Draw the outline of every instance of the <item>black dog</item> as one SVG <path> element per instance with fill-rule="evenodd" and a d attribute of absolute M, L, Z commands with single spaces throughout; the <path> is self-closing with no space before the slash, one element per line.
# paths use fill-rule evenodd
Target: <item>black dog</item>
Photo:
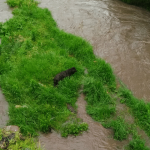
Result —
<path fill-rule="evenodd" d="M 75 67 L 73 67 L 71 68 L 56 75 L 54 79 L 54 86 L 56 86 L 60 80 L 63 80 L 64 78 L 72 75 L 77 71 Z"/>

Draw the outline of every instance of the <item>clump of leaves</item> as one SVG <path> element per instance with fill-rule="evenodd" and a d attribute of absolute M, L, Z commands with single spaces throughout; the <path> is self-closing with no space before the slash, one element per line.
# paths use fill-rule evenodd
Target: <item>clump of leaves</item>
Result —
<path fill-rule="evenodd" d="M 78 135 L 84 131 L 87 131 L 88 129 L 88 124 L 84 122 L 83 123 L 73 122 L 74 123 L 69 123 L 67 124 L 63 127 L 61 135 L 64 137 L 67 137 L 69 135 L 73 135 L 77 136 Z"/>
<path fill-rule="evenodd" d="M 7 148 L 7 150 L 24 150 L 22 149 L 26 150 L 24 149 L 37 150 L 42 150 L 40 145 L 37 146 L 37 140 L 29 136 L 29 135 L 25 137 L 22 136 L 21 133 L 17 132 L 13 133 L 12 134 L 14 134 L 13 138 L 10 139 L 8 138 L 7 144 L 9 145 Z M 1 141 L 3 136 L 3 138 L 10 137 L 8 135 L 10 134 L 11 135 L 11 131 L 10 133 L 8 132 L 4 132 L 4 130 L 2 129 L 0 129 L 0 141 Z M 1 142 L 0 149 L 0 150 L 4 149 L 2 148 L 4 145 L 4 148 L 6 143 L 4 141 L 2 144 Z"/>
<path fill-rule="evenodd" d="M 18 149 L 25 150 L 29 149 L 32 150 L 42 150 L 42 149 L 39 144 L 38 148 L 37 145 L 37 140 L 31 137 L 28 137 L 24 140 L 19 139 L 21 138 L 16 138 L 16 142 L 15 140 L 11 140 L 8 148 L 6 149 L 11 150 L 20 150 Z"/>

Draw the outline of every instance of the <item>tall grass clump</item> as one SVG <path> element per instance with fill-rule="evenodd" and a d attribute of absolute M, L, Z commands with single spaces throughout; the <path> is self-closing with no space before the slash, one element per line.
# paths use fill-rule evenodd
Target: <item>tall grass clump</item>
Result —
<path fill-rule="evenodd" d="M 104 125 L 104 127 L 108 128 L 112 128 L 114 131 L 114 139 L 122 141 L 122 140 L 127 139 L 127 138 L 129 134 L 128 124 L 126 124 L 123 118 L 118 118 L 115 120 L 113 120 L 106 124 L 102 124 Z"/>
<path fill-rule="evenodd" d="M 150 12 L 150 1 L 148 0 L 120 0 L 122 1 L 129 4 L 134 5 L 148 9 Z"/>
<path fill-rule="evenodd" d="M 86 94 L 87 108 L 86 106 L 87 112 L 88 114 L 92 116 L 95 120 L 100 121 L 104 120 L 108 118 L 113 114 L 115 113 L 115 107 L 114 102 L 113 102 L 111 97 L 108 94 L 106 89 L 102 83 L 102 81 L 100 80 L 95 79 L 91 77 L 86 77 L 84 81 L 84 90 L 82 91 Z"/>

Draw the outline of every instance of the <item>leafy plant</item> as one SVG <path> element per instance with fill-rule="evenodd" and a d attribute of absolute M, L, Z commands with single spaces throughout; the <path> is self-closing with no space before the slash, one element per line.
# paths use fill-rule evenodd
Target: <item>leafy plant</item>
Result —
<path fill-rule="evenodd" d="M 64 137 L 66 137 L 71 134 L 76 136 L 84 131 L 87 131 L 88 127 L 88 124 L 83 122 L 84 123 L 77 123 L 73 122 L 75 123 L 69 123 L 63 127 L 61 135 Z"/>

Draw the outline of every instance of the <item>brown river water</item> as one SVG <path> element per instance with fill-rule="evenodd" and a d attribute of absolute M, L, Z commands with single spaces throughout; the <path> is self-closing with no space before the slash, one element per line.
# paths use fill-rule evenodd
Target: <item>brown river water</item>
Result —
<path fill-rule="evenodd" d="M 93 45 L 94 53 L 98 56 L 104 59 L 109 63 L 110 63 L 115 73 L 127 86 L 133 92 L 136 97 L 145 99 L 145 101 L 150 102 L 150 97 L 149 93 L 150 89 L 150 12 L 134 6 L 130 6 L 119 1 L 115 0 L 40 0 L 39 7 L 48 8 L 51 12 L 59 27 L 67 32 L 80 36 L 89 41 Z M 130 139 L 121 142 L 117 141 L 112 138 L 113 134 L 112 130 L 107 129 L 103 128 L 101 124 L 94 121 L 86 114 L 85 109 L 86 102 L 84 100 L 84 96 L 85 95 L 81 94 L 77 101 L 78 109 L 78 117 L 83 118 L 81 119 L 89 124 L 89 130 L 81 135 L 76 137 L 70 136 L 67 138 L 62 138 L 59 134 L 54 131 L 50 134 L 45 135 L 41 134 L 39 138 L 40 143 L 45 146 L 45 150 L 81 150 L 85 149 L 90 150 L 111 150 L 124 149 L 124 145 L 126 145 Z M 7 111 L 8 107 L 3 95 L 0 92 L 0 127 L 4 126 L 8 120 Z M 12 17 L 11 10 L 6 4 L 4 0 L 0 0 L 0 22 L 3 22 Z M 146 141 L 148 144 L 149 138 L 146 137 Z M 119 105 L 120 111 L 123 105 Z M 146 135 L 143 133 L 145 137 Z"/>

